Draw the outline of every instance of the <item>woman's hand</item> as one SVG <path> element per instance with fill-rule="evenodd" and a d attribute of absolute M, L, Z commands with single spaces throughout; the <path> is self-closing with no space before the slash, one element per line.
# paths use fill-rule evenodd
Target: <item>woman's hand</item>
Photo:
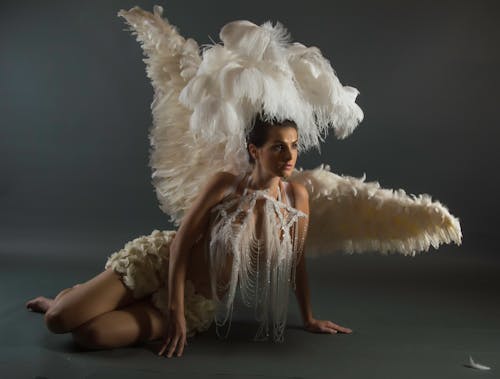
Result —
<path fill-rule="evenodd" d="M 185 317 L 183 312 L 178 312 L 172 311 L 167 319 L 167 328 L 165 336 L 164 344 L 158 354 L 159 356 L 163 356 L 166 351 L 168 359 L 172 357 L 175 351 L 177 351 L 177 356 L 179 357 L 183 354 L 184 347 L 187 343 L 186 324 Z"/>
<path fill-rule="evenodd" d="M 315 333 L 327 333 L 334 334 L 340 332 L 349 334 L 353 332 L 351 329 L 338 325 L 330 321 L 326 320 L 320 320 L 312 319 L 305 323 L 304 327 L 307 331 Z"/>

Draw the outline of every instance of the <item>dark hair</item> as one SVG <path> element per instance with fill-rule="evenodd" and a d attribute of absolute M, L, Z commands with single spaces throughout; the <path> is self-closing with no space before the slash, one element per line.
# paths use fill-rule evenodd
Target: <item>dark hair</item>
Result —
<path fill-rule="evenodd" d="M 259 148 L 263 146 L 267 142 L 269 127 L 280 127 L 285 126 L 294 128 L 298 131 L 297 126 L 293 120 L 287 120 L 278 121 L 274 119 L 267 121 L 264 120 L 261 114 L 260 114 L 255 117 L 253 125 L 246 137 L 247 149 L 250 164 L 256 163 L 254 159 L 250 153 L 249 149 L 249 145 L 252 144 Z"/>

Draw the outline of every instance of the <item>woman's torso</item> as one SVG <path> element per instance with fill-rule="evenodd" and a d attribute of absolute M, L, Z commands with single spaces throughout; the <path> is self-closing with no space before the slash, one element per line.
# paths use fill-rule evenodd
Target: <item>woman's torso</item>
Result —
<path fill-rule="evenodd" d="M 209 260 L 206 251 L 210 236 L 210 229 L 207 229 L 197 240 L 193 246 L 191 251 L 191 255 L 186 274 L 186 278 L 193 282 L 196 291 L 207 298 L 211 298 L 212 294 L 210 286 L 210 269 Z M 214 208 L 219 205 L 237 198 L 241 198 L 245 192 L 247 193 L 252 190 L 245 190 L 247 182 L 249 178 L 249 173 L 245 173 L 234 177 L 233 185 L 229 188 L 223 198 Z M 288 183 L 280 179 L 280 196 L 283 201 L 292 207 L 295 207 L 292 186 Z M 256 223 L 259 223 L 263 209 L 263 199 L 258 199 L 254 209 L 254 214 L 256 217 Z"/>

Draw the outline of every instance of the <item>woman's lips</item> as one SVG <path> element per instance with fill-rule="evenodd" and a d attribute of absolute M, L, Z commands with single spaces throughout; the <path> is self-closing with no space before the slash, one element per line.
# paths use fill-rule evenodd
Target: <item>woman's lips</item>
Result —
<path fill-rule="evenodd" d="M 289 169 L 293 168 L 293 164 L 286 164 L 282 167 L 285 169 Z"/>

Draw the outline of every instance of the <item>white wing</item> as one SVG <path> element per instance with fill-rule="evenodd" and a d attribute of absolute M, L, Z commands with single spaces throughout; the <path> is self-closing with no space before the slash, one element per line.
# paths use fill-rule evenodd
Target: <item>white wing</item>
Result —
<path fill-rule="evenodd" d="M 329 166 L 322 165 L 315 169 L 295 171 L 289 180 L 302 183 L 307 189 L 310 196 L 310 220 L 305 250 L 311 256 L 332 253 L 339 250 L 349 253 L 358 253 L 370 251 L 378 251 L 382 253 L 397 252 L 407 255 L 415 255 L 416 252 L 427 251 L 431 244 L 435 249 L 442 243 L 454 242 L 460 246 L 462 237 L 459 220 L 450 214 L 446 207 L 426 194 L 408 196 L 403 189 L 395 190 L 380 188 L 379 182 L 364 182 L 365 176 L 358 178 L 337 175 L 329 171 Z"/>
<path fill-rule="evenodd" d="M 127 11 L 121 10 L 118 15 L 124 18 L 139 41 L 146 57 L 146 70 L 154 89 L 154 99 L 152 104 L 153 126 L 150 130 L 150 165 L 152 169 L 153 184 L 162 210 L 170 216 L 170 220 L 178 226 L 184 214 L 208 178 L 218 171 L 235 172 L 231 160 L 225 158 L 224 141 L 207 147 L 207 142 L 195 136 L 189 128 L 189 122 L 192 112 L 181 104 L 178 99 L 181 91 L 196 73 L 201 61 L 198 44 L 192 39 L 186 39 L 179 34 L 175 27 L 162 17 L 163 8 L 155 5 L 153 14 L 136 7 Z"/>

